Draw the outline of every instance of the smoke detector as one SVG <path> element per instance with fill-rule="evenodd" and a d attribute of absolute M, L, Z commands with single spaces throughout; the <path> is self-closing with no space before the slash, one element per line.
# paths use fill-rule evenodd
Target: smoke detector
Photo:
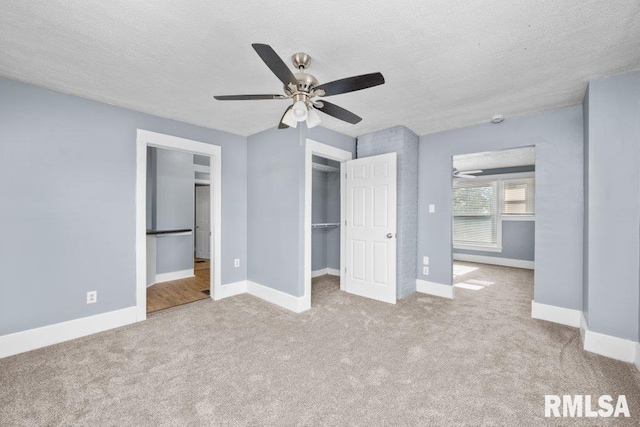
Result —
<path fill-rule="evenodd" d="M 491 123 L 496 124 L 500 123 L 504 121 L 504 117 L 501 115 L 494 115 L 491 119 Z"/>

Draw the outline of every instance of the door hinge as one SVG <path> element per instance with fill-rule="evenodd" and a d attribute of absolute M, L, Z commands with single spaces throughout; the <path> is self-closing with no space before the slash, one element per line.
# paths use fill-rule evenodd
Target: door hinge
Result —
<path fill-rule="evenodd" d="M 345 220 L 345 226 L 347 226 L 347 220 Z"/>

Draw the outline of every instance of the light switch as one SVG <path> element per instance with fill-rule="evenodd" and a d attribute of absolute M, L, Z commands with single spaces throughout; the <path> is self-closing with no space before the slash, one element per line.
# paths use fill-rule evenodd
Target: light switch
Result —
<path fill-rule="evenodd" d="M 435 205 L 433 204 L 429 204 L 429 213 L 435 213 Z"/>
<path fill-rule="evenodd" d="M 423 264 L 425 265 L 429 265 L 429 257 L 427 256 L 423 256 Z"/>
<path fill-rule="evenodd" d="M 424 267 L 423 268 L 423 275 L 428 276 L 429 274 L 429 268 L 430 267 L 426 266 Z"/>

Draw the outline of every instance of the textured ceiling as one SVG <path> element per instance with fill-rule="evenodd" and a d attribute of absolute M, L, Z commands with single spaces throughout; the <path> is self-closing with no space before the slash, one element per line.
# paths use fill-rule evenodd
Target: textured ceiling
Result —
<path fill-rule="evenodd" d="M 453 167 L 460 171 L 483 170 L 521 166 L 535 165 L 535 147 L 523 147 L 520 148 L 470 154 L 453 156 Z"/>
<path fill-rule="evenodd" d="M 403 123 L 419 135 L 485 121 L 498 112 L 507 117 L 581 102 L 588 79 L 640 67 L 640 6 L 637 0 L 603 1 L 586 0 L 490 1 L 413 0 L 401 2 L 343 1 L 190 1 L 4 0 L 0 9 L 0 75 L 124 107 L 244 135 L 276 126 L 288 100 L 222 102 L 213 100 L 213 94 L 260 93 L 281 93 L 281 85 L 250 46 L 256 42 L 269 44 L 290 64 L 289 55 L 301 50 L 313 55 L 311 71 L 321 82 L 376 71 L 384 73 L 386 85 L 329 98 L 365 119 L 355 127 L 322 114 L 323 126 L 354 136 Z"/>

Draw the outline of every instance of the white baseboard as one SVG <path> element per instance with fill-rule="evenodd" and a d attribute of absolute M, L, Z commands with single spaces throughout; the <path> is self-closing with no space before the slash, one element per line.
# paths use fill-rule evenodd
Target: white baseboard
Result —
<path fill-rule="evenodd" d="M 636 362 L 636 347 L 637 343 L 632 341 L 591 331 L 587 329 L 585 332 L 584 346 L 584 350 L 622 361 L 632 363 Z"/>
<path fill-rule="evenodd" d="M 311 277 L 313 278 L 328 274 L 328 268 L 326 268 L 317 270 L 311 272 Z"/>
<path fill-rule="evenodd" d="M 640 370 L 640 342 L 638 343 L 636 343 L 635 356 L 635 360 L 634 362 L 637 369 Z"/>
<path fill-rule="evenodd" d="M 531 261 L 512 259 L 507 258 L 495 257 L 479 255 L 454 253 L 452 258 L 455 260 L 461 261 L 481 263 L 488 264 L 511 267 L 527 269 L 534 269 L 535 262 Z"/>
<path fill-rule="evenodd" d="M 416 279 L 416 291 L 418 292 L 451 299 L 453 299 L 455 295 L 455 291 L 454 287 L 450 285 L 446 285 L 427 281 L 419 279 Z"/>
<path fill-rule="evenodd" d="M 221 295 L 216 295 L 215 298 L 217 300 L 245 293 L 247 292 L 247 280 L 242 280 L 244 281 L 240 281 L 222 285 Z"/>
<path fill-rule="evenodd" d="M 638 348 L 640 348 L 640 344 L 636 342 L 621 338 L 595 332 L 589 330 L 587 321 L 582 314 L 581 316 L 580 328 L 584 350 L 621 361 L 633 363 L 640 369 L 640 366 Z"/>
<path fill-rule="evenodd" d="M 46 326 L 6 335 L 0 337 L 0 358 L 6 357 L 89 335 L 136 322 L 136 306 L 127 308 Z"/>
<path fill-rule="evenodd" d="M 581 312 L 580 317 L 580 330 L 582 342 L 584 348 L 584 344 L 586 336 L 586 332 L 588 329 L 587 322 L 584 316 L 584 312 Z"/>
<path fill-rule="evenodd" d="M 327 268 L 322 269 L 316 270 L 311 272 L 311 277 L 313 278 L 318 277 L 323 275 L 327 275 L 340 276 L 340 272 L 339 269 Z"/>
<path fill-rule="evenodd" d="M 327 268 L 327 274 L 329 275 L 338 276 L 338 278 L 341 274 L 339 269 Z"/>
<path fill-rule="evenodd" d="M 580 310 L 571 309 L 555 306 L 543 304 L 532 301 L 532 307 L 531 316 L 535 319 L 544 320 L 569 326 L 576 327 L 580 327 L 582 314 Z"/>
<path fill-rule="evenodd" d="M 307 307 L 303 297 L 296 297 L 291 295 L 274 289 L 251 281 L 247 281 L 247 293 L 297 313 L 304 311 L 311 307 Z"/>
<path fill-rule="evenodd" d="M 156 274 L 155 282 L 154 284 L 160 283 L 187 278 L 194 277 L 194 269 L 186 269 L 188 270 L 177 271 L 166 273 Z"/>

